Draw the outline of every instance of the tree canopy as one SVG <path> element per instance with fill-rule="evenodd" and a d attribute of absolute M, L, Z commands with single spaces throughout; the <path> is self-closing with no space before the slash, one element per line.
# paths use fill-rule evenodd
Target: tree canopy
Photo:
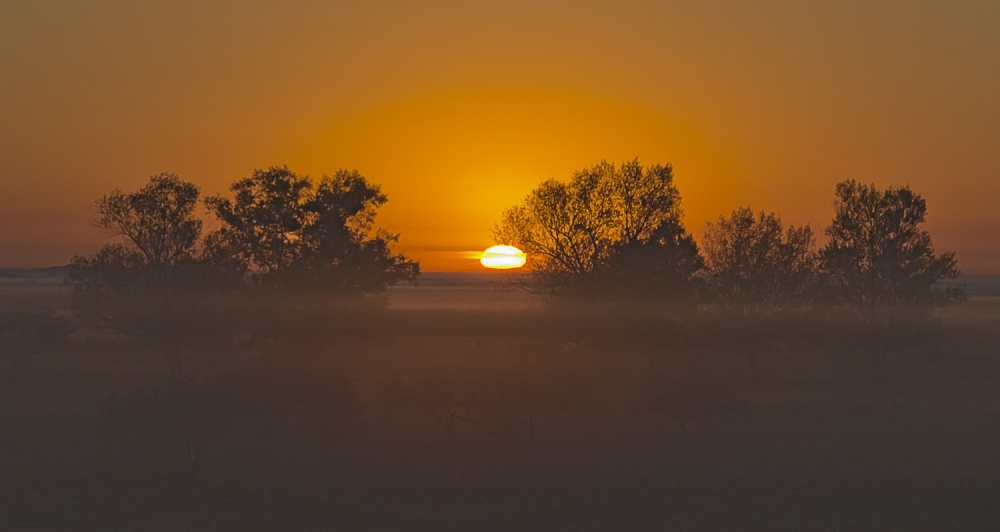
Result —
<path fill-rule="evenodd" d="M 953 253 L 936 254 L 929 233 L 920 227 L 926 220 L 927 210 L 926 201 L 907 186 L 879 190 L 873 185 L 864 185 L 852 179 L 836 185 L 835 218 L 826 231 L 829 241 L 822 251 L 822 260 L 825 271 L 832 276 L 834 287 L 845 300 L 862 308 L 872 317 L 890 315 L 898 307 L 935 305 L 960 296 L 956 290 L 938 290 L 935 286 L 938 281 L 957 277 L 960 273 Z"/>
<path fill-rule="evenodd" d="M 162 173 L 150 177 L 149 182 L 137 192 L 125 193 L 117 189 L 97 201 L 99 215 L 94 224 L 114 236 L 122 238 L 122 242 L 108 245 L 117 249 L 113 254 L 107 250 L 102 255 L 132 255 L 131 261 L 148 266 L 160 275 L 167 275 L 167 269 L 192 258 L 202 230 L 202 221 L 194 216 L 200 192 L 196 185 L 182 180 L 174 174 Z"/>
<path fill-rule="evenodd" d="M 756 216 L 750 207 L 737 208 L 729 217 L 720 217 L 717 223 L 708 223 L 702 243 L 705 255 L 706 270 L 712 287 L 723 301 L 738 307 L 744 312 L 767 312 L 779 310 L 791 303 L 804 300 L 809 282 L 814 276 L 817 262 L 814 247 L 814 236 L 809 226 L 800 227 L 790 226 L 786 229 L 778 215 L 762 211 Z"/>
<path fill-rule="evenodd" d="M 526 252 L 538 287 L 553 292 L 593 285 L 596 280 L 613 279 L 654 283 L 654 278 L 640 279 L 623 275 L 625 270 L 636 271 L 636 266 L 649 266 L 647 259 L 654 257 L 660 262 L 646 272 L 660 271 L 659 280 L 687 282 L 699 265 L 696 246 L 681 224 L 680 195 L 673 182 L 671 165 L 642 166 L 636 158 L 619 166 L 605 161 L 577 172 L 568 183 L 549 179 L 530 193 L 523 203 L 506 211 L 491 234 L 497 243 L 514 245 Z M 635 258 L 641 255 L 646 258 L 636 263 Z M 650 283 L 646 288 L 656 291 Z"/>
<path fill-rule="evenodd" d="M 121 240 L 103 245 L 92 257 L 74 257 L 72 281 L 80 294 L 91 294 L 119 292 L 146 292 L 163 290 L 182 282 L 182 273 L 190 269 L 196 259 L 197 247 L 202 231 L 202 222 L 194 214 L 200 195 L 198 187 L 172 174 L 162 173 L 150 177 L 149 182 L 136 192 L 125 193 L 117 189 L 97 201 L 98 216 L 94 222 L 96 226 Z"/>
<path fill-rule="evenodd" d="M 399 236 L 373 228 L 376 211 L 389 200 L 379 186 L 371 184 L 359 172 L 341 170 L 314 183 L 308 177 L 297 175 L 286 167 L 273 167 L 266 170 L 255 170 L 252 175 L 231 185 L 232 199 L 216 196 L 206 199 L 207 208 L 222 222 L 222 227 L 207 237 L 207 246 L 212 256 L 229 258 L 264 284 L 277 287 L 364 292 L 376 292 L 400 281 L 413 281 L 419 272 L 419 264 L 390 249 Z"/>
<path fill-rule="evenodd" d="M 203 224 L 194 214 L 199 198 L 198 187 L 171 174 L 159 174 L 151 177 L 146 185 L 136 192 L 126 193 L 116 190 L 98 200 L 95 225 L 121 240 L 103 245 L 93 256 L 74 257 L 70 277 L 75 305 L 89 320 L 157 344 L 167 357 L 173 378 L 180 374 L 179 343 L 184 337 L 177 334 L 179 324 L 194 321 L 192 312 L 207 291 L 220 285 L 200 258 L 198 247 Z"/>

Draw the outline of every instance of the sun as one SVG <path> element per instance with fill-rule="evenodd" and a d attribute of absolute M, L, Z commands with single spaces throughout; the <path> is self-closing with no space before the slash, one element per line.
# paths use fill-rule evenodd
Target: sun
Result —
<path fill-rule="evenodd" d="M 526 261 L 526 254 L 514 246 L 498 245 L 489 248 L 483 252 L 480 261 L 484 267 L 494 269 L 512 269 L 519 268 L 525 265 Z"/>

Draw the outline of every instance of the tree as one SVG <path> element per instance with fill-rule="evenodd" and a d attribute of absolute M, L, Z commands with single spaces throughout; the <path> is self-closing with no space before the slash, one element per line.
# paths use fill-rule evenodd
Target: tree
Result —
<path fill-rule="evenodd" d="M 288 268 L 297 262 L 302 253 L 301 232 L 308 222 L 309 213 L 306 206 L 310 200 L 312 184 L 308 178 L 296 175 L 286 167 L 273 167 L 267 170 L 255 170 L 251 176 L 240 180 L 229 187 L 234 196 L 232 200 L 218 196 L 206 198 L 205 203 L 210 212 L 222 221 L 223 227 L 209 236 L 211 245 L 224 246 L 224 251 L 247 267 L 263 276 L 279 277 Z"/>
<path fill-rule="evenodd" d="M 648 239 L 632 241 L 617 247 L 606 263 L 597 268 L 583 286 L 589 292 L 596 292 L 606 298 L 623 297 L 633 302 L 643 299 L 661 303 L 668 300 L 683 305 L 694 303 L 700 287 L 695 278 L 696 273 L 702 269 L 704 264 L 697 245 L 691 235 L 685 231 L 679 220 L 667 220 Z"/>
<path fill-rule="evenodd" d="M 816 271 L 816 255 L 814 249 L 814 236 L 809 226 L 800 227 L 790 226 L 786 229 L 777 214 L 761 212 L 756 217 L 750 207 L 743 207 L 733 211 L 729 217 L 720 217 L 717 223 L 708 223 L 703 240 L 706 268 L 711 286 L 723 300 L 738 307 L 744 313 L 777 311 L 796 301 L 801 302 Z"/>
<path fill-rule="evenodd" d="M 220 285 L 206 271 L 196 252 L 203 223 L 193 215 L 200 196 L 198 186 L 166 173 L 152 176 L 147 184 L 137 192 L 125 193 L 117 189 L 97 201 L 98 216 L 94 224 L 121 241 L 103 245 L 94 255 L 87 257 L 78 256 L 73 259 L 70 280 L 76 305 L 89 320 L 151 342 L 163 350 L 174 378 L 180 377 L 179 343 L 190 334 L 180 334 L 180 326 L 198 321 L 191 313 L 207 288 Z"/>
<path fill-rule="evenodd" d="M 153 175 L 144 187 L 134 193 L 125 193 L 117 189 L 97 201 L 98 216 L 93 224 L 121 241 L 103 245 L 93 257 L 74 256 L 70 278 L 78 303 L 83 304 L 86 310 L 99 314 L 111 322 L 132 318 L 136 310 L 154 310 L 169 304 L 169 299 L 177 295 L 183 285 L 191 281 L 191 272 L 196 266 L 196 248 L 201 234 L 202 224 L 193 214 L 199 198 L 198 187 L 172 174 Z M 138 309 L 124 310 L 120 308 L 121 298 L 134 299 L 140 295 L 146 296 Z"/>
<path fill-rule="evenodd" d="M 927 213 L 926 201 L 907 186 L 889 188 L 880 192 L 874 185 L 864 185 L 852 179 L 836 185 L 835 218 L 826 231 L 829 241 L 821 253 L 823 266 L 832 278 L 833 288 L 842 299 L 860 308 L 868 320 L 891 318 L 900 307 L 924 308 L 954 300 L 962 295 L 957 289 L 939 290 L 935 286 L 939 280 L 959 277 L 960 273 L 953 253 L 935 254 L 929 233 L 921 228 Z"/>
<path fill-rule="evenodd" d="M 222 221 L 222 227 L 206 239 L 214 257 L 232 257 L 241 268 L 252 273 L 261 283 L 284 288 L 322 289 L 332 291 L 367 293 L 384 291 L 387 286 L 403 281 L 414 281 L 419 272 L 419 264 L 393 252 L 390 247 L 399 239 L 397 235 L 373 228 L 377 210 L 389 200 L 378 185 L 372 185 L 357 171 L 338 171 L 331 177 L 325 176 L 315 185 L 308 177 L 295 174 L 286 167 L 273 167 L 266 170 L 255 170 L 251 176 L 231 185 L 232 199 L 217 196 L 206 199 L 206 206 Z"/>
<path fill-rule="evenodd" d="M 122 254 L 134 255 L 133 260 L 148 267 L 154 275 L 164 279 L 168 276 L 170 268 L 191 259 L 202 230 L 202 222 L 193 216 L 199 197 L 199 188 L 193 184 L 183 181 L 175 174 L 161 173 L 151 177 L 149 183 L 137 192 L 126 194 L 117 189 L 97 201 L 99 216 L 93 224 L 114 236 L 123 238 L 123 243 L 115 245 Z"/>
<path fill-rule="evenodd" d="M 674 184 L 671 165 L 642 166 L 637 158 L 619 166 L 603 161 L 593 167 L 576 172 L 568 184 L 549 179 L 530 193 L 523 203 L 506 211 L 492 233 L 495 242 L 514 245 L 525 251 L 538 289 L 554 293 L 565 293 L 579 288 L 588 292 L 598 286 L 619 291 L 657 292 L 663 283 L 687 283 L 700 265 L 696 246 L 681 224 L 680 197 Z"/>
<path fill-rule="evenodd" d="M 356 290 L 367 293 L 384 291 L 388 286 L 403 281 L 413 281 L 419 273 L 419 265 L 401 254 L 394 254 L 390 247 L 398 241 L 399 235 L 382 230 L 373 230 L 377 211 L 389 200 L 378 185 L 372 185 L 357 171 L 338 170 L 332 177 L 323 176 L 308 207 L 314 214 L 313 222 L 304 228 L 303 237 L 306 247 L 306 266 L 313 275 L 312 282 L 342 291 Z"/>

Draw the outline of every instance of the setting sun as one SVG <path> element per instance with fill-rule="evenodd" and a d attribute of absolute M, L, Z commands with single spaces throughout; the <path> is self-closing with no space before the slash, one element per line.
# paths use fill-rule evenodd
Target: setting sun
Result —
<path fill-rule="evenodd" d="M 489 248 L 483 252 L 480 262 L 484 267 L 494 269 L 513 269 L 522 267 L 526 262 L 526 254 L 514 246 L 498 245 Z"/>

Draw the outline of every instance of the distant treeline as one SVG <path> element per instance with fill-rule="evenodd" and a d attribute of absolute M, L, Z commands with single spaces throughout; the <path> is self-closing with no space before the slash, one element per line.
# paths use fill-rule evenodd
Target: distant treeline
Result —
<path fill-rule="evenodd" d="M 0 268 L 0 278 L 63 278 L 68 275 L 70 268 L 67 266 L 53 266 L 49 267 L 29 268 Z"/>

